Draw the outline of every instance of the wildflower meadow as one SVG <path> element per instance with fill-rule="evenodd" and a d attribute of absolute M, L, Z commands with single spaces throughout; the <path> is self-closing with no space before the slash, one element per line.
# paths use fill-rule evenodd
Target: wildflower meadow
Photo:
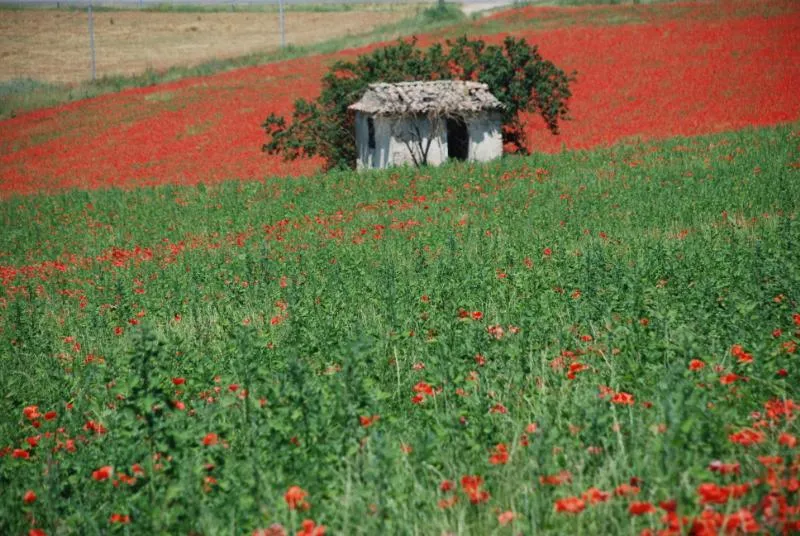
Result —
<path fill-rule="evenodd" d="M 314 57 L 117 94 L 24 114 L 1 123 L 0 238 L 0 535 L 108 534 L 278 535 L 367 534 L 792 534 L 800 532 L 800 220 L 800 103 L 785 85 L 797 80 L 796 4 L 737 2 L 720 7 L 686 4 L 616 8 L 560 23 L 564 10 L 523 8 L 512 22 L 535 35 L 604 35 L 610 52 L 590 51 L 572 41 L 542 43 L 542 50 L 577 71 L 571 122 L 539 152 L 483 164 L 451 163 L 435 168 L 317 174 L 318 161 L 279 162 L 259 152 L 265 108 L 255 104 L 247 80 L 261 80 L 258 92 L 281 91 L 276 106 L 318 86 L 318 76 L 299 74 L 298 65 L 322 66 L 326 59 Z M 673 52 L 697 59 L 671 65 L 669 51 L 624 45 L 648 36 L 675 40 Z M 720 84 L 697 88 L 699 71 L 712 72 Z M 490 18 L 474 23 L 477 31 L 501 23 Z M 626 77 L 632 67 L 650 72 L 643 79 Z M 731 37 L 714 41 L 700 25 Z M 589 84 L 606 72 L 609 85 Z"/>

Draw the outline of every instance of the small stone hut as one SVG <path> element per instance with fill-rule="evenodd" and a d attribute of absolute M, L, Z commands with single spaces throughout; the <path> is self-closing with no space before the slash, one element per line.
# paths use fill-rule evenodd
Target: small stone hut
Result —
<path fill-rule="evenodd" d="M 417 81 L 413 82 L 371 84 L 361 99 L 349 107 L 355 114 L 355 134 L 358 157 L 357 168 L 362 169 L 409 165 L 438 165 L 449 158 L 474 161 L 487 161 L 500 157 L 502 153 L 502 137 L 501 130 L 503 105 L 489 90 L 487 84 L 465 81 Z"/>

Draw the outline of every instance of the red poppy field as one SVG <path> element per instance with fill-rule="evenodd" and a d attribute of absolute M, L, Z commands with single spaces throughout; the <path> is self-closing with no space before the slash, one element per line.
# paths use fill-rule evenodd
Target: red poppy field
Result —
<path fill-rule="evenodd" d="M 533 144 L 547 151 L 484 164 L 454 163 L 437 168 L 309 175 L 319 162 L 282 163 L 262 155 L 260 123 L 270 111 L 287 111 L 293 98 L 318 92 L 318 79 L 332 58 L 315 57 L 124 93 L 22 115 L 0 124 L 3 148 L 0 261 L 0 534 L 244 534 L 261 536 L 343 534 L 794 534 L 800 532 L 800 221 L 800 106 L 790 87 L 798 81 L 798 11 L 793 2 L 560 9 L 526 8 L 475 23 L 478 29 L 504 24 L 540 44 L 544 56 L 577 73 L 570 121 L 555 138 L 530 121 Z"/>
<path fill-rule="evenodd" d="M 796 2 L 739 2 L 719 4 L 605 7 L 580 10 L 528 8 L 479 23 L 471 30 L 491 42 L 500 42 L 505 34 L 483 35 L 486 25 L 494 24 L 539 45 L 542 54 L 564 70 L 578 72 L 571 107 L 573 119 L 563 125 L 561 136 L 551 136 L 541 121 L 531 117 L 528 127 L 532 148 L 550 152 L 607 145 L 633 138 L 661 138 L 677 135 L 694 135 L 793 120 L 800 118 L 800 100 L 793 89 L 800 86 L 800 10 Z M 298 175 L 319 169 L 319 162 L 309 160 L 286 163 L 259 152 L 265 136 L 259 126 L 271 112 L 287 115 L 295 98 L 317 96 L 320 78 L 334 59 L 356 55 L 364 50 L 349 50 L 333 56 L 316 56 L 135 90 L 26 114 L 0 123 L 0 197 L 69 188 L 130 187 L 168 183 L 181 184 L 212 183 L 230 179 L 257 180 L 273 175 Z M 422 39 L 430 43 L 448 32 Z M 618 18 L 629 23 L 611 24 Z"/>

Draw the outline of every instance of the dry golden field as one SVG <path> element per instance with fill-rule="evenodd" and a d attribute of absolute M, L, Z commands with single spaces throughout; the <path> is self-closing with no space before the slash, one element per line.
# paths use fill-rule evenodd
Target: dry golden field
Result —
<path fill-rule="evenodd" d="M 140 73 L 149 68 L 162 69 L 177 65 L 190 66 L 214 59 L 221 59 L 274 49 L 280 46 L 279 20 L 277 12 L 152 12 L 131 10 L 127 11 L 99 11 L 94 14 L 97 76 Z M 30 78 L 53 82 L 78 82 L 90 78 L 90 52 L 86 11 L 26 9 L 22 10 L 0 10 L 0 82 L 18 78 Z M 419 6 L 399 4 L 380 8 L 366 6 L 360 10 L 319 12 L 307 11 L 287 11 L 285 17 L 287 44 L 306 45 L 344 36 L 365 33 L 378 26 L 391 23 L 414 14 Z"/>

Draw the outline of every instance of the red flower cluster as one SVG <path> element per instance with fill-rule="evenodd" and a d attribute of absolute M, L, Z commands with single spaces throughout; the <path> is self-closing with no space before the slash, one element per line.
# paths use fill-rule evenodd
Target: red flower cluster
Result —
<path fill-rule="evenodd" d="M 489 462 L 494 465 L 503 465 L 507 463 L 509 459 L 509 455 L 507 447 L 505 443 L 498 443 L 494 448 L 489 458 Z"/>
<path fill-rule="evenodd" d="M 310 504 L 306 500 L 308 493 L 298 486 L 291 486 L 287 491 L 284 496 L 285 501 L 290 510 L 298 509 L 303 510 L 307 510 L 310 508 Z"/>
<path fill-rule="evenodd" d="M 745 351 L 741 345 L 736 344 L 731 347 L 731 355 L 737 359 L 739 363 L 749 363 L 753 361 L 753 355 Z"/>
<path fill-rule="evenodd" d="M 423 381 L 419 381 L 412 389 L 415 394 L 411 399 L 412 403 L 416 404 L 420 404 L 424 402 L 427 397 L 431 397 L 435 396 L 435 392 L 432 386 L 427 383 Z"/>
<path fill-rule="evenodd" d="M 475 475 L 466 475 L 461 478 L 461 486 L 463 491 L 468 497 L 472 504 L 479 504 L 488 501 L 490 494 L 486 491 L 482 489 L 483 481 L 482 477 Z"/>

